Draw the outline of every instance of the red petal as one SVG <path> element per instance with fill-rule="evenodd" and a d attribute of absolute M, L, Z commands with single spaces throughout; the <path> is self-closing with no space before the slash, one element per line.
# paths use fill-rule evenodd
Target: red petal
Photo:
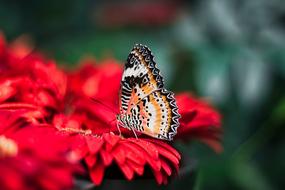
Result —
<path fill-rule="evenodd" d="M 86 140 L 88 147 L 90 151 L 90 153 L 95 154 L 98 152 L 104 143 L 104 141 L 100 138 L 90 136 L 86 136 Z"/>
<path fill-rule="evenodd" d="M 85 157 L 85 161 L 89 167 L 92 167 L 95 163 L 96 165 L 97 157 L 96 155 L 95 155 L 89 155 Z"/>
<path fill-rule="evenodd" d="M 160 171 L 161 167 L 161 163 L 160 160 L 153 160 L 152 158 L 148 157 L 146 159 L 148 164 L 149 164 L 152 169 L 156 171 Z"/>
<path fill-rule="evenodd" d="M 43 187 L 45 187 L 48 189 L 54 189 L 71 188 L 72 184 L 72 175 L 69 175 L 69 173 L 68 168 L 59 168 L 61 169 L 55 168 L 48 168 L 42 175 L 40 179 Z"/>
<path fill-rule="evenodd" d="M 127 159 L 126 162 L 126 164 L 130 166 L 139 176 L 143 175 L 144 171 L 144 164 L 138 164 L 134 162 L 131 160 Z"/>
<path fill-rule="evenodd" d="M 157 145 L 161 146 L 166 149 L 173 153 L 177 158 L 178 159 L 180 160 L 181 158 L 181 156 L 178 151 L 168 144 L 162 141 L 161 141 L 154 139 L 147 139 L 150 141 L 156 144 Z"/>
<path fill-rule="evenodd" d="M 89 171 L 92 182 L 93 181 L 95 185 L 100 185 L 102 182 L 105 170 L 105 168 L 103 164 L 99 159 L 97 163 L 97 164 L 91 168 L 89 168 Z"/>
<path fill-rule="evenodd" d="M 158 184 L 161 185 L 163 181 L 163 176 L 161 172 L 162 171 L 153 171 L 154 176 Z"/>
<path fill-rule="evenodd" d="M 2 165 L 4 164 L 3 162 L 0 166 L 2 175 L 4 174 L 8 177 L 5 180 L 1 181 L 1 188 L 2 190 L 2 185 L 7 188 L 3 188 L 5 189 L 7 189 L 16 190 L 21 189 L 24 185 L 24 180 L 21 174 L 22 173 L 17 172 L 9 167 L 9 165 Z"/>
<path fill-rule="evenodd" d="M 223 148 L 219 140 L 207 138 L 208 137 L 202 138 L 203 137 L 199 138 L 200 141 L 206 144 L 212 148 L 213 148 L 213 150 L 217 153 L 221 153 L 223 150 Z"/>
<path fill-rule="evenodd" d="M 2 102 L 14 95 L 15 95 L 16 91 L 16 89 L 8 84 L 7 84 L 3 83 L 5 84 L 0 84 L 0 102 Z"/>
<path fill-rule="evenodd" d="M 103 136 L 104 140 L 105 138 L 106 144 L 105 142 L 105 147 L 108 152 L 111 152 L 114 147 L 115 149 L 116 144 L 119 142 L 120 138 L 119 136 L 107 133 L 103 134 Z"/>
<path fill-rule="evenodd" d="M 38 104 L 43 106 L 54 107 L 56 108 L 58 106 L 55 100 L 53 95 L 50 93 L 44 90 L 40 90 L 42 91 L 37 92 L 36 97 L 37 95 L 36 99 L 37 97 L 37 102 Z"/>
<path fill-rule="evenodd" d="M 120 137 L 119 136 L 108 133 L 107 133 L 103 135 L 104 138 L 107 142 L 113 146 L 117 145 L 116 144 L 120 139 Z"/>
<path fill-rule="evenodd" d="M 113 159 L 113 158 L 110 153 L 105 151 L 106 150 L 101 149 L 103 150 L 100 150 L 99 152 L 101 156 L 101 158 L 105 166 L 108 166 L 112 163 Z"/>
<path fill-rule="evenodd" d="M 21 109 L 38 110 L 39 108 L 39 107 L 32 104 L 30 104 L 18 102 L 19 103 L 4 103 L 0 105 L 0 109 L 6 109 L 10 110 Z"/>
<path fill-rule="evenodd" d="M 149 153 L 147 154 L 153 158 L 151 159 L 158 159 L 158 152 L 155 146 L 151 143 L 145 140 L 139 139 L 140 140 L 136 139 L 130 139 L 131 141 L 132 142 L 138 145 L 146 151 L 146 153 Z"/>
<path fill-rule="evenodd" d="M 132 143 L 125 143 L 121 146 L 124 146 L 128 151 L 126 153 L 126 157 L 134 162 L 138 164 L 144 165 L 146 161 L 144 153 L 142 150 L 137 148 L 137 145 L 136 145 Z"/>
<path fill-rule="evenodd" d="M 159 152 L 159 154 L 163 156 L 168 159 L 176 165 L 180 164 L 179 163 L 179 159 L 177 159 L 177 157 L 168 150 L 162 147 L 158 146 L 157 147 L 157 148 Z"/>
<path fill-rule="evenodd" d="M 181 123 L 186 124 L 190 122 L 195 119 L 196 115 L 197 115 L 197 111 L 196 110 L 194 111 L 195 110 L 187 112 L 186 112 L 180 115 L 182 116 L 179 121 L 180 123 L 181 125 Z"/>
<path fill-rule="evenodd" d="M 116 146 L 116 147 L 112 152 L 112 154 L 116 161 L 119 165 L 124 163 L 126 158 L 125 153 L 125 152 L 122 146 Z"/>
<path fill-rule="evenodd" d="M 162 159 L 161 161 L 162 167 L 168 176 L 169 176 L 173 173 L 172 172 L 171 168 L 166 161 Z"/>
<path fill-rule="evenodd" d="M 119 165 L 119 166 L 121 170 L 124 174 L 127 179 L 130 180 L 133 178 L 134 174 L 134 172 L 132 168 L 126 164 L 121 164 L 123 165 Z"/>
<path fill-rule="evenodd" d="M 136 148 L 138 148 L 142 149 L 144 152 L 145 158 L 147 162 L 153 170 L 159 171 L 161 168 L 161 163 L 158 157 L 158 152 L 155 146 L 149 142 L 141 139 L 130 139 L 130 141 L 139 146 Z"/>
<path fill-rule="evenodd" d="M 167 185 L 168 181 L 168 179 L 166 175 L 163 179 L 163 184 L 166 185 Z"/>

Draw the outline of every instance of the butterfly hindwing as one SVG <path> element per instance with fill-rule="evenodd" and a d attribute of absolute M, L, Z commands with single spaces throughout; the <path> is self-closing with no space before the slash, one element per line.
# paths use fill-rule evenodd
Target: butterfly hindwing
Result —
<path fill-rule="evenodd" d="M 164 89 L 162 89 L 152 93 L 146 97 L 141 100 L 138 104 L 134 106 L 131 110 L 132 117 L 134 121 L 140 121 L 136 123 L 135 129 L 146 134 L 156 138 L 168 140 L 172 140 L 177 131 L 177 127 L 179 126 L 178 118 L 179 120 L 180 116 L 178 113 L 178 109 L 173 93 Z"/>

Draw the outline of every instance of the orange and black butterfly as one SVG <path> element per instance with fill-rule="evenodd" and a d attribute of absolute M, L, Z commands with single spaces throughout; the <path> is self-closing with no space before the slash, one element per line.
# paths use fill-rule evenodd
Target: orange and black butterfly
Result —
<path fill-rule="evenodd" d="M 125 64 L 124 70 L 121 82 L 120 99 L 120 112 L 117 116 L 117 123 L 119 127 L 123 127 L 132 130 L 133 132 L 138 131 L 155 138 L 167 140 L 172 140 L 177 131 L 180 116 L 178 112 L 178 108 L 173 93 L 164 88 L 163 78 L 160 74 L 160 72 L 155 63 L 154 58 L 149 48 L 140 44 L 139 45 L 135 45 L 129 55 Z"/>

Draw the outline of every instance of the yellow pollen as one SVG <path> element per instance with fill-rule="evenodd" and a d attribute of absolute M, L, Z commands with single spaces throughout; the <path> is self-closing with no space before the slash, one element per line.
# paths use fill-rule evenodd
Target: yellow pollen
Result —
<path fill-rule="evenodd" d="M 17 155 L 18 151 L 18 147 L 16 143 L 16 142 L 11 139 L 4 137 L 6 136 L 0 135 L 0 158 L 9 157 L 11 157 Z"/>

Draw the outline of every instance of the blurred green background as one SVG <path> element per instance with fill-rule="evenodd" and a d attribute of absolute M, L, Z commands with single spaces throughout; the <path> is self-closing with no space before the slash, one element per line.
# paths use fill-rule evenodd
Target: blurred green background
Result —
<path fill-rule="evenodd" d="M 51 58 L 55 58 L 59 64 L 77 64 L 82 58 L 91 56 L 99 60 L 112 56 L 121 62 L 125 60 L 130 50 L 135 43 L 147 44 L 152 50 L 169 89 L 177 92 L 190 91 L 198 96 L 206 97 L 219 109 L 223 116 L 224 139 L 223 137 L 224 153 L 217 155 L 205 145 L 197 143 L 187 144 L 176 143 L 175 146 L 181 150 L 184 159 L 179 178 L 174 180 L 167 187 L 158 187 L 152 180 L 139 180 L 130 182 L 107 180 L 97 189 L 192 189 L 196 190 L 205 189 L 228 189 L 265 190 L 284 189 L 285 185 L 284 175 L 285 167 L 285 82 L 285 1 L 281 0 L 184 0 L 156 0 L 142 1 L 120 0 L 104 0 L 99 1 L 91 0 L 52 0 L 46 1 L 30 0 L 26 1 L 18 0 L 0 0 L 0 29 L 10 41 L 24 34 L 29 36 L 37 48 Z"/>

